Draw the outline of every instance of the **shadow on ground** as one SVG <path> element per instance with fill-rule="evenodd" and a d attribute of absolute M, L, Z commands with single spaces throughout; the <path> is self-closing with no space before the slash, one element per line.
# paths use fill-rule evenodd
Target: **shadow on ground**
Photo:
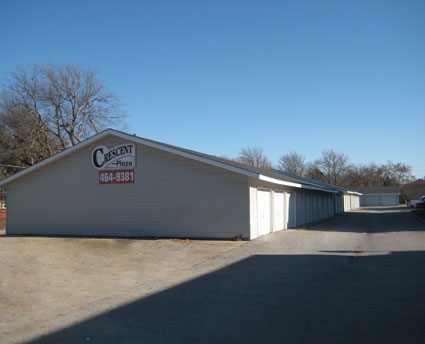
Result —
<path fill-rule="evenodd" d="M 59 331 L 30 341 L 30 343 L 170 343 L 425 343 L 425 251 L 417 251 L 377 255 L 362 255 L 344 256 L 335 252 L 328 255 L 261 255 L 253 256 L 222 269 L 164 291 L 135 301 Z"/>
<path fill-rule="evenodd" d="M 341 216 L 330 221 L 324 222 L 314 226 L 309 227 L 310 230 L 316 230 L 334 232 L 372 233 L 380 233 L 414 231 L 425 231 L 425 222 L 417 216 L 410 208 L 404 207 L 368 207 L 345 213 Z"/>

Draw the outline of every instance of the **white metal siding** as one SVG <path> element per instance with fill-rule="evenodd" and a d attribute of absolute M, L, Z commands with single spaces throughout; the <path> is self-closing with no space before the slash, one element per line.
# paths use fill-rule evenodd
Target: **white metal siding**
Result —
<path fill-rule="evenodd" d="M 162 236 L 228 238 L 239 235 L 249 238 L 250 222 L 248 178 L 237 174 L 141 145 L 137 145 L 137 164 L 134 184 L 98 185 L 98 171 L 91 166 L 90 155 L 96 145 L 87 147 L 11 183 L 8 187 L 8 234 L 57 234 L 135 236 Z M 115 138 L 101 143 L 110 146 L 123 143 Z"/>
<path fill-rule="evenodd" d="M 299 191 L 297 191 L 296 204 L 296 225 L 299 226 L 304 225 L 306 222 L 306 202 L 305 200 L 306 196 L 305 192 Z"/>
<path fill-rule="evenodd" d="M 335 214 L 339 214 L 344 212 L 344 194 L 341 192 L 338 193 L 333 195 L 334 199 L 333 200 L 334 204 L 334 208 Z"/>
<path fill-rule="evenodd" d="M 297 190 L 292 197 L 296 196 L 294 201 L 289 203 L 294 208 L 292 211 L 295 215 L 295 222 L 292 215 L 289 216 L 288 228 L 297 227 L 316 222 L 325 219 L 333 217 L 335 213 L 336 206 L 335 202 L 339 199 L 333 194 L 324 192 L 307 190 Z"/>
<path fill-rule="evenodd" d="M 7 230 L 9 234 L 56 234 L 87 235 L 193 237 L 228 238 L 239 236 L 252 239 L 277 230 L 299 226 L 334 216 L 336 212 L 359 207 L 359 197 L 355 195 L 330 193 L 296 188 L 259 180 L 137 143 L 137 161 L 134 184 L 98 185 L 98 171 L 92 167 L 90 159 L 92 150 L 100 144 L 114 146 L 125 143 L 121 138 L 111 136 L 103 140 L 71 153 L 10 183 L 8 187 L 8 217 Z"/>

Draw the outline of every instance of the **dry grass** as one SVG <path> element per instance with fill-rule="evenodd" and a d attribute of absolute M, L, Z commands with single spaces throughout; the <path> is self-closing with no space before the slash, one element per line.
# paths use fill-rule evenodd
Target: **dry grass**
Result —
<path fill-rule="evenodd" d="M 98 304 L 96 312 L 112 305 L 98 301 L 106 297 L 121 304 L 148 294 L 159 283 L 164 286 L 170 283 L 182 282 L 191 267 L 207 261 L 242 244 L 238 242 L 174 239 L 151 240 L 129 239 L 71 237 L 0 236 L 0 310 L 5 316 L 0 316 L 0 343 L 15 343 L 24 341 L 11 339 L 15 336 L 27 336 L 46 331 L 62 321 L 58 314 L 70 314 L 76 310 L 81 309 L 85 316 L 92 312 L 92 304 Z"/>
<path fill-rule="evenodd" d="M 236 241 L 248 241 L 248 239 L 243 237 L 242 234 L 240 234 L 236 236 L 231 240 Z"/>
<path fill-rule="evenodd" d="M 180 243 L 185 244 L 190 243 L 193 241 L 187 238 L 185 239 L 174 238 L 170 240 L 171 242 L 176 243 Z"/>

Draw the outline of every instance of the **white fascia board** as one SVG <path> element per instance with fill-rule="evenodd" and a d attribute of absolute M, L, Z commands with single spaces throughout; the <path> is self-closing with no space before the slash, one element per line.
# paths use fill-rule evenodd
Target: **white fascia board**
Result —
<path fill-rule="evenodd" d="M 280 185 L 288 186 L 296 188 L 306 189 L 324 192 L 331 193 L 339 193 L 339 192 L 335 190 L 322 188 L 303 184 L 285 181 L 278 179 L 273 178 L 262 175 L 260 175 L 259 178 L 260 180 Z"/>
<path fill-rule="evenodd" d="M 359 195 L 359 196 L 364 194 L 361 193 L 352 191 L 347 191 L 346 193 L 350 194 Z"/>
<path fill-rule="evenodd" d="M 295 183 L 282 180 L 269 177 L 265 176 L 260 174 L 259 177 L 260 180 L 276 184 L 281 185 L 293 187 L 298 188 L 302 188 L 302 185 L 298 183 Z"/>

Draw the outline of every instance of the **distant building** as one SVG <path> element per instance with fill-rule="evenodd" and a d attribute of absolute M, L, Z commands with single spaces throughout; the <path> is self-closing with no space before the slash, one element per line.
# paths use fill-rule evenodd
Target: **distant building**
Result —
<path fill-rule="evenodd" d="M 378 186 L 380 187 L 356 188 L 357 192 L 361 193 L 360 200 L 360 207 L 375 206 L 398 206 L 400 203 L 400 186 L 390 186 L 392 187 L 384 186 Z"/>

